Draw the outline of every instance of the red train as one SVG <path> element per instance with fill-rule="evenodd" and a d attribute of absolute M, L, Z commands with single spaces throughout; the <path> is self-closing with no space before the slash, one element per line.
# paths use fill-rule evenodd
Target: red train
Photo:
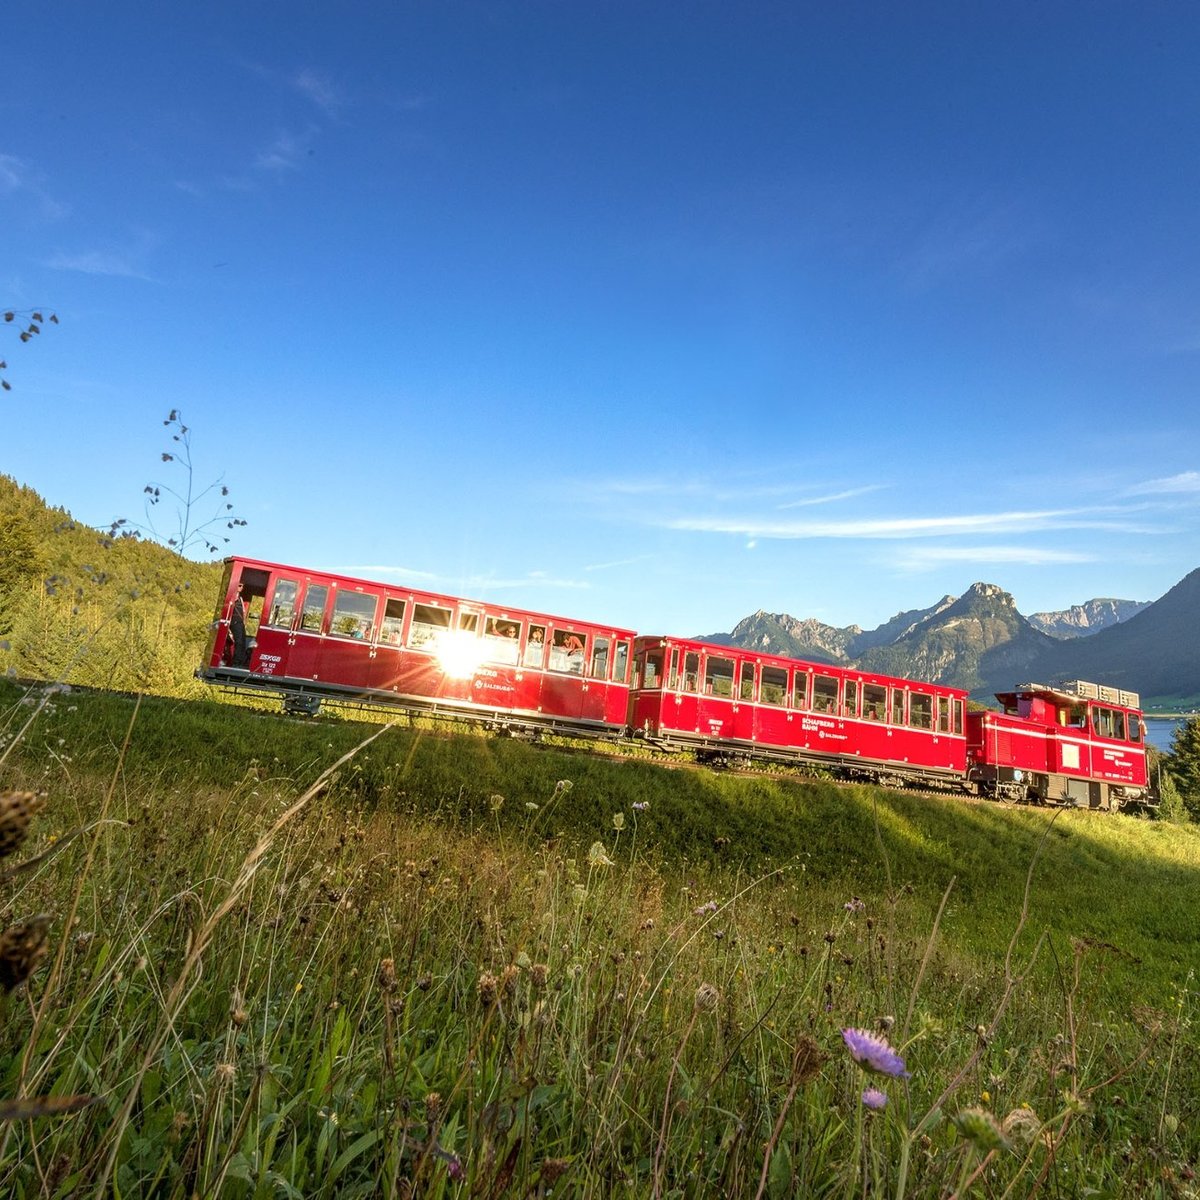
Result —
<path fill-rule="evenodd" d="M 821 765 L 849 778 L 956 789 L 999 798 L 1110 809 L 1148 800 L 1144 727 L 1135 694 L 1077 682 L 1052 688 L 1029 684 L 998 696 L 1003 712 L 967 711 L 965 690 L 678 638 L 638 636 L 630 630 L 435 593 L 242 558 L 229 558 L 201 679 L 226 689 L 277 693 L 286 711 L 315 714 L 323 701 L 386 706 L 469 719 L 531 737 L 547 732 L 602 738 L 638 737 L 661 747 L 693 750 L 704 761 L 749 759 Z"/>

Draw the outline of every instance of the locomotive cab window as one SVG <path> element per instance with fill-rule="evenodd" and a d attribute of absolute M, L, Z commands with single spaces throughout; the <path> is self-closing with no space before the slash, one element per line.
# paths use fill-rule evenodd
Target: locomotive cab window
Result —
<path fill-rule="evenodd" d="M 429 647 L 439 636 L 450 628 L 452 615 L 450 610 L 426 604 L 415 604 L 409 638 L 410 646 L 417 649 Z"/>
<path fill-rule="evenodd" d="M 276 581 L 273 598 L 270 605 L 268 625 L 283 628 L 291 628 L 295 617 L 298 583 L 289 579 L 281 578 Z"/>
<path fill-rule="evenodd" d="M 398 599 L 389 598 L 386 602 L 384 616 L 382 621 L 380 638 L 381 642 L 390 645 L 399 645 L 402 638 L 402 631 L 405 608 L 405 601 Z"/>
<path fill-rule="evenodd" d="M 1137 716 L 1130 714 L 1128 725 L 1128 736 L 1130 741 L 1136 743 L 1141 742 L 1142 738 L 1143 727 L 1140 720 Z"/>
<path fill-rule="evenodd" d="M 641 657 L 640 671 L 642 688 L 651 689 L 661 689 L 664 672 L 664 650 L 655 650 L 646 652 Z"/>
<path fill-rule="evenodd" d="M 786 703 L 788 674 L 786 669 L 777 667 L 764 665 L 761 670 L 760 697 L 760 703 L 781 706 Z"/>
<path fill-rule="evenodd" d="M 304 600 L 300 625 L 301 629 L 320 633 L 329 590 L 325 585 L 309 585 Z"/>
<path fill-rule="evenodd" d="M 373 636 L 378 599 L 375 595 L 349 591 L 339 591 L 336 596 L 329 632 L 337 636 L 371 641 Z"/>
<path fill-rule="evenodd" d="M 708 656 L 706 659 L 704 688 L 705 694 L 723 698 L 733 697 L 734 661 L 730 659 Z"/>
<path fill-rule="evenodd" d="M 614 682 L 624 684 L 628 682 L 628 676 L 630 645 L 628 641 L 618 640 L 615 646 L 612 678 Z"/>

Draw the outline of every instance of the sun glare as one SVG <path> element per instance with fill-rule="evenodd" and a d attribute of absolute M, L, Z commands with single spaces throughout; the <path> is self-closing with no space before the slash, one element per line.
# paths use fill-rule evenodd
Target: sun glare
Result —
<path fill-rule="evenodd" d="M 437 644 L 437 657 L 446 676 L 455 679 L 466 679 L 473 675 L 482 660 L 483 646 L 476 634 L 460 631 L 446 631 L 439 636 Z"/>

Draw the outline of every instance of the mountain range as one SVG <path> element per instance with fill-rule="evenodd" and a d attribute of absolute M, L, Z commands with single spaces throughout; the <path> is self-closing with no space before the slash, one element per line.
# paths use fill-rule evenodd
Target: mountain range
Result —
<path fill-rule="evenodd" d="M 1156 602 L 1097 598 L 1061 611 L 1022 616 L 1010 594 L 995 584 L 976 582 L 961 597 L 945 596 L 928 608 L 902 612 L 872 631 L 853 625 L 839 629 L 814 619 L 758 611 L 739 622 L 731 632 L 708 635 L 704 640 L 819 662 L 833 663 L 873 672 L 928 680 L 965 688 L 976 699 L 989 701 L 994 693 L 1024 682 L 1056 683 L 1079 677 L 1139 692 L 1143 700 L 1168 708 L 1172 701 L 1195 700 L 1200 692 L 1200 572 L 1197 568 Z"/>

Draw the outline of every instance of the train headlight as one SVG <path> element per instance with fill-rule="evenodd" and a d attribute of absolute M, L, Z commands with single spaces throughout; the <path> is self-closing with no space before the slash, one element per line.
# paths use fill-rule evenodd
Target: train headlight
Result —
<path fill-rule="evenodd" d="M 444 674 L 452 679 L 466 679 L 472 676 L 482 661 L 483 647 L 478 637 L 474 634 L 461 631 L 446 631 L 438 637 L 436 653 Z"/>

